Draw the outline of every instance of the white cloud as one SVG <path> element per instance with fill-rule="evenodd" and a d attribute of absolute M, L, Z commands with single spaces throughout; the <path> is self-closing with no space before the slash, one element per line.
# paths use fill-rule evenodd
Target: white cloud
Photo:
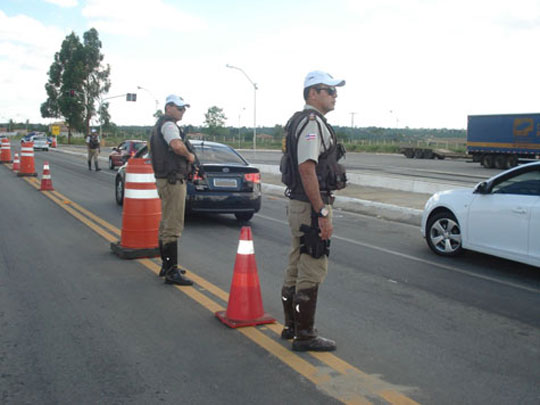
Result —
<path fill-rule="evenodd" d="M 61 7 L 68 8 L 76 7 L 78 4 L 77 0 L 46 0 L 44 1 Z"/>
<path fill-rule="evenodd" d="M 0 70 L 2 74 L 0 80 L 3 96 L 0 100 L 0 110 L 3 118 L 11 118 L 19 120 L 29 119 L 33 122 L 43 121 L 40 115 L 40 105 L 46 98 L 44 87 L 47 80 L 48 69 L 53 60 L 53 57 L 65 35 L 61 30 L 55 27 L 47 26 L 36 20 L 24 15 L 19 15 L 12 17 L 7 16 L 4 12 L 0 11 Z"/>
<path fill-rule="evenodd" d="M 146 36 L 153 31 L 174 32 L 172 33 L 198 31 L 206 28 L 206 23 L 200 18 L 181 11 L 175 7 L 165 3 L 161 0 L 88 0 L 87 4 L 82 11 L 83 16 L 89 18 L 89 25 L 94 27 L 101 32 L 132 37 L 141 37 Z"/>

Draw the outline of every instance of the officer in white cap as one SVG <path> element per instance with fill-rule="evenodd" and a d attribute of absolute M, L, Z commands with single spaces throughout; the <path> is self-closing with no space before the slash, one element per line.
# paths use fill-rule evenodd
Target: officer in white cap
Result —
<path fill-rule="evenodd" d="M 344 169 L 337 162 L 345 151 L 338 142 L 334 131 L 324 116 L 335 108 L 338 87 L 345 85 L 345 80 L 335 79 L 328 73 L 321 71 L 312 71 L 306 77 L 304 83 L 304 98 L 306 103 L 303 110 L 292 115 L 285 128 L 286 140 L 281 166 L 282 180 L 287 187 L 288 205 L 288 218 L 292 239 L 292 243 L 282 291 L 282 300 L 285 318 L 285 326 L 281 335 L 283 339 L 293 339 L 292 349 L 296 351 L 331 351 L 336 349 L 336 343 L 332 340 L 318 336 L 314 323 L 318 290 L 328 271 L 329 242 L 333 232 L 332 221 L 332 205 L 334 198 L 331 191 L 345 187 L 346 179 Z"/>
<path fill-rule="evenodd" d="M 183 131 L 176 123 L 182 119 L 188 105 L 180 96 L 170 94 L 166 99 L 165 114 L 159 118 L 153 129 L 150 141 L 151 159 L 162 208 L 162 216 L 159 229 L 159 244 L 162 261 L 162 266 L 159 276 L 165 276 L 165 284 L 192 285 L 193 281 L 184 276 L 182 271 L 178 269 L 178 242 L 184 227 L 185 200 L 186 194 L 186 184 L 188 175 L 191 171 L 196 156 L 186 146 L 189 142 Z"/>

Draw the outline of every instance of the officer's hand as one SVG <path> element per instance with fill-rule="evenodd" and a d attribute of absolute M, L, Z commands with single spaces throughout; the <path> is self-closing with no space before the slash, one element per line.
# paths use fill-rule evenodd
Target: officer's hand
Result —
<path fill-rule="evenodd" d="M 325 217 L 319 217 L 318 220 L 319 227 L 321 231 L 319 235 L 320 236 L 322 240 L 327 240 L 331 238 L 333 231 L 333 226 L 329 218 Z"/>
<path fill-rule="evenodd" d="M 194 163 L 195 161 L 195 157 L 193 153 L 188 153 L 187 159 L 189 163 Z"/>

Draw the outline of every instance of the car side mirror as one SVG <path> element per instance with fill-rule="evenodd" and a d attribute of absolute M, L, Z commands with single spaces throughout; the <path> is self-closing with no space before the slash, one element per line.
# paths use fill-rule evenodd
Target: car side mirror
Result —
<path fill-rule="evenodd" d="M 474 193 L 483 194 L 488 194 L 489 192 L 488 182 L 481 182 L 475 187 L 474 192 Z"/>

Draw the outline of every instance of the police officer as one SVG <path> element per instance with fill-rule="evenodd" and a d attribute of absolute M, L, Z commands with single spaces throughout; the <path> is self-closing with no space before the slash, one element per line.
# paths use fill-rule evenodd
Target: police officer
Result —
<path fill-rule="evenodd" d="M 159 118 L 153 129 L 150 141 L 151 158 L 162 208 L 162 216 L 159 229 L 159 243 L 162 261 L 162 268 L 159 275 L 165 277 L 165 284 L 192 285 L 193 281 L 184 276 L 183 272 L 178 269 L 178 240 L 184 228 L 184 220 L 186 189 L 186 183 L 188 175 L 195 160 L 194 154 L 189 151 L 186 145 L 189 141 L 185 138 L 185 134 L 176 123 L 182 119 L 185 111 L 188 106 L 180 96 L 170 95 L 166 98 L 165 114 Z"/>
<path fill-rule="evenodd" d="M 292 345 L 293 351 L 331 351 L 336 349 L 336 343 L 332 340 L 318 336 L 314 324 L 318 291 L 319 286 L 326 276 L 328 267 L 329 242 L 333 232 L 332 217 L 333 190 L 343 188 L 346 180 L 344 170 L 336 169 L 340 151 L 345 152 L 338 143 L 333 129 L 326 120 L 325 115 L 334 109 L 337 95 L 336 87 L 345 85 L 345 81 L 335 79 L 327 73 L 320 71 L 312 71 L 306 77 L 304 83 L 304 98 L 306 102 L 304 110 L 294 114 L 286 125 L 286 146 L 283 159 L 288 162 L 289 168 L 281 171 L 289 173 L 283 181 L 287 186 L 287 194 L 289 198 L 288 217 L 292 240 L 282 293 L 282 300 L 285 317 L 285 325 L 281 336 L 284 340 L 294 338 Z"/>
<path fill-rule="evenodd" d="M 91 163 L 92 159 L 94 160 L 95 170 L 100 171 L 98 163 L 98 159 L 100 151 L 100 138 L 97 133 L 96 129 L 92 129 L 90 134 L 87 136 L 86 141 L 88 149 L 88 169 L 91 170 Z"/>

